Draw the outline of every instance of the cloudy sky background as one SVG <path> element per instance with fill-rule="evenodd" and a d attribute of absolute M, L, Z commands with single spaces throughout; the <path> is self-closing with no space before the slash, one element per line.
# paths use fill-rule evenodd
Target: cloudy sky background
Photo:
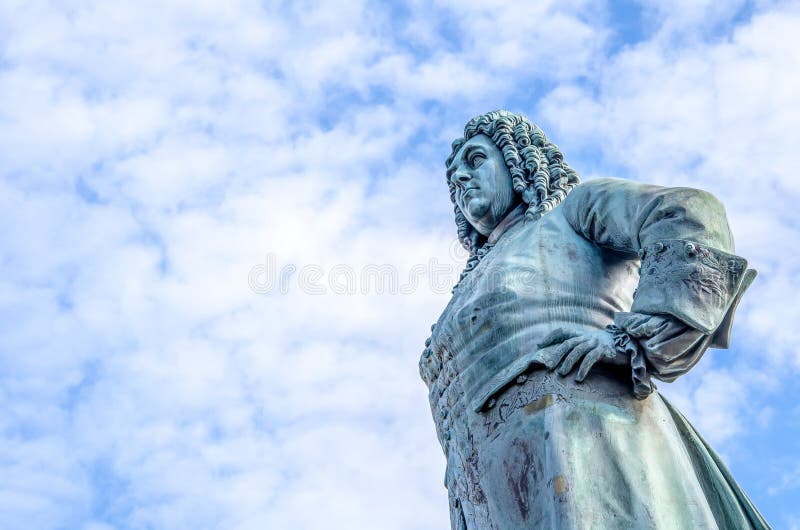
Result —
<path fill-rule="evenodd" d="M 448 524 L 444 469 L 417 364 L 430 325 L 444 306 L 465 256 L 457 249 L 442 165 L 451 142 L 472 115 L 501 107 L 526 114 L 541 125 L 583 177 L 613 176 L 708 189 L 727 205 L 739 252 L 761 273 L 739 308 L 731 350 L 709 352 L 694 372 L 663 388 L 719 452 L 769 521 L 778 528 L 800 529 L 800 220 L 800 133 L 800 4 L 775 0 L 670 0 L 491 2 L 479 1 L 383 2 L 55 2 L 3 0 L 0 4 L 0 523 L 2 529 L 444 529 Z M 398 285 L 362 285 L 371 267 L 387 265 L 398 275 Z"/>

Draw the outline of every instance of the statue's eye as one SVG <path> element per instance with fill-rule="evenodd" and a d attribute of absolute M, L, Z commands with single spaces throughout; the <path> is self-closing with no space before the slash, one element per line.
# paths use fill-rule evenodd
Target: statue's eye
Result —
<path fill-rule="evenodd" d="M 482 153 L 476 152 L 470 156 L 469 160 L 470 164 L 473 168 L 477 168 L 486 160 L 486 156 Z"/>

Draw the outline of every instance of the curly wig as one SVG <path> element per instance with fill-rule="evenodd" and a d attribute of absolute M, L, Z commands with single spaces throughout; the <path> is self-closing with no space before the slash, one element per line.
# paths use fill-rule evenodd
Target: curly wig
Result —
<path fill-rule="evenodd" d="M 464 143 L 479 133 L 488 136 L 501 151 L 512 178 L 512 186 L 519 199 L 527 206 L 525 215 L 526 221 L 538 219 L 559 204 L 580 180 L 578 174 L 563 161 L 563 155 L 555 144 L 548 141 L 543 131 L 523 116 L 504 110 L 499 110 L 476 116 L 466 124 L 463 137 L 454 141 L 446 165 L 450 165 L 455 155 Z M 448 180 L 451 201 L 453 202 L 459 241 L 473 257 L 487 240 L 472 227 L 455 201 L 455 185 Z"/>

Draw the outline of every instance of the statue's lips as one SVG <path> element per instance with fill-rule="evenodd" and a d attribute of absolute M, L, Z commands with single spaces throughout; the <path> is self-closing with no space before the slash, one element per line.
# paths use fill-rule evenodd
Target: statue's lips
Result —
<path fill-rule="evenodd" d="M 466 188 L 463 193 L 462 196 L 463 199 L 466 199 L 470 193 L 470 192 L 474 191 L 478 189 L 477 187 L 468 187 L 470 188 Z"/>

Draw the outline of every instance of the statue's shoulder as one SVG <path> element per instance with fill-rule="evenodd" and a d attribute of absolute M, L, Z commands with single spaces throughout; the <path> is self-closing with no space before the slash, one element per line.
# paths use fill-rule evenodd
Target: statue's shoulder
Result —
<path fill-rule="evenodd" d="M 595 195 L 599 196 L 616 195 L 641 196 L 645 197 L 675 195 L 690 196 L 698 196 L 715 198 L 710 192 L 697 188 L 680 186 L 676 187 L 671 187 L 627 179 L 606 177 L 583 181 L 576 186 L 567 196 L 573 196 L 573 201 L 582 195 Z"/>
<path fill-rule="evenodd" d="M 656 206 L 662 203 L 687 203 L 715 207 L 718 201 L 713 195 L 704 190 L 687 187 L 668 187 L 626 179 L 604 177 L 583 181 L 572 189 L 563 202 L 566 210 L 575 209 L 581 210 L 605 205 L 615 208 L 626 207 L 640 207 L 645 204 Z"/>
<path fill-rule="evenodd" d="M 620 193 L 629 192 L 633 190 L 662 188 L 661 187 L 628 179 L 608 177 L 601 177 L 583 181 L 576 186 L 568 196 L 574 193 L 581 194 L 593 193 L 597 194 Z"/>
<path fill-rule="evenodd" d="M 630 196 L 647 190 L 651 190 L 658 187 L 634 181 L 620 178 L 603 177 L 584 181 L 575 186 L 567 195 L 563 202 L 564 211 L 585 210 L 607 202 L 627 201 Z"/>

